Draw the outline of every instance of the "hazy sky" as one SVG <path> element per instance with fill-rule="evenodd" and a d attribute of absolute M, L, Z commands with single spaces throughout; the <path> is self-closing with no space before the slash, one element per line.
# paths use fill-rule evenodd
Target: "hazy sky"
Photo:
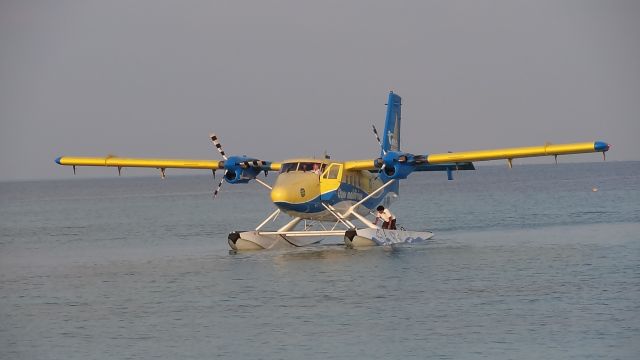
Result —
<path fill-rule="evenodd" d="M 640 1 L 512 1 L 176 1 L 44 1 L 0 0 L 0 180 L 69 177 L 72 170 L 53 163 L 59 155 L 200 158 L 219 158 L 207 135 L 217 132 L 227 153 L 245 154 L 276 161 L 298 156 L 320 156 L 325 149 L 336 159 L 375 157 L 379 151 L 370 124 L 382 127 L 388 90 L 393 90 L 403 97 L 402 149 L 409 151 L 427 153 L 565 142 L 603 140 L 613 144 L 608 160 L 640 160 Z M 82 176 L 114 175 L 116 170 L 80 169 Z M 560 161 L 599 161 L 599 154 L 571 156 Z"/>

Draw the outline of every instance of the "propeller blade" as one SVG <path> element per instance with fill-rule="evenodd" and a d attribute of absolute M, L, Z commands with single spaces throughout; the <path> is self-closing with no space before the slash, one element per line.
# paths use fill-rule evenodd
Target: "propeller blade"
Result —
<path fill-rule="evenodd" d="M 224 179 L 227 173 L 227 171 L 226 170 L 220 181 L 216 189 L 213 194 L 213 198 L 214 200 L 220 191 L 224 181 Z"/>
<path fill-rule="evenodd" d="M 386 151 L 384 151 L 379 135 L 375 126 L 376 125 L 372 125 L 373 131 L 376 137 L 377 141 L 383 152 L 383 154 L 386 154 Z"/>
<path fill-rule="evenodd" d="M 374 177 L 374 181 L 378 179 L 383 170 L 384 170 L 386 166 L 387 165 L 383 163 L 383 164 L 377 174 L 375 178 Z"/>
<path fill-rule="evenodd" d="M 224 160 L 228 160 L 227 156 L 226 156 L 224 151 L 217 137 L 214 133 L 211 133 L 210 135 L 210 139 L 211 139 L 214 145 Z"/>

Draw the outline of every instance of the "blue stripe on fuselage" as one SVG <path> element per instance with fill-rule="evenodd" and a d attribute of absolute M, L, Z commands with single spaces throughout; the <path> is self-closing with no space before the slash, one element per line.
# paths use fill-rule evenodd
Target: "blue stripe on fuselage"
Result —
<path fill-rule="evenodd" d="M 292 211 L 302 213 L 307 213 L 311 214 L 326 211 L 322 204 L 334 205 L 341 202 L 348 201 L 355 203 L 360 201 L 365 197 L 369 195 L 361 189 L 346 183 L 341 183 L 340 187 L 336 190 L 333 190 L 323 194 L 303 203 L 275 202 L 274 203 L 277 207 L 284 211 Z M 382 200 L 394 186 L 393 185 L 384 190 L 379 194 L 365 201 L 362 205 L 370 209 L 372 209 L 379 204 Z"/>

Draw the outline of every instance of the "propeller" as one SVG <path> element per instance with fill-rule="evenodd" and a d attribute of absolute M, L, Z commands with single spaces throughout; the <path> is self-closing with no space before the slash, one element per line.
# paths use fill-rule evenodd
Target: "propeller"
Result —
<path fill-rule="evenodd" d="M 425 155 L 416 155 L 399 151 L 386 151 L 383 146 L 378 132 L 374 124 L 372 126 L 373 132 L 381 149 L 381 157 L 375 160 L 375 166 L 380 168 L 374 180 L 378 179 L 384 171 L 387 176 L 391 178 L 395 178 L 397 177 L 404 178 L 417 166 L 428 163 Z"/>
<path fill-rule="evenodd" d="M 211 133 L 210 138 L 213 144 L 224 160 L 220 162 L 218 168 L 220 169 L 224 169 L 224 173 L 217 187 L 213 193 L 214 200 L 220 191 L 224 181 L 232 183 L 245 183 L 252 179 L 256 178 L 260 171 L 264 171 L 266 177 L 268 170 L 268 162 L 245 156 L 227 156 L 216 134 Z M 215 169 L 213 172 L 215 178 Z"/>
<path fill-rule="evenodd" d="M 383 154 L 386 155 L 386 151 L 384 149 L 375 125 L 372 125 L 373 132 L 380 147 Z M 380 175 L 385 168 L 386 164 L 382 161 L 381 160 L 382 164 L 379 171 L 374 179 L 374 181 L 378 179 Z"/>
<path fill-rule="evenodd" d="M 378 142 L 383 154 L 386 154 L 386 151 L 384 149 L 380 139 L 379 135 L 375 126 L 376 125 L 372 125 L 373 131 L 375 135 L 377 142 Z"/>
<path fill-rule="evenodd" d="M 378 179 L 380 176 L 382 172 L 385 169 L 386 165 L 382 160 L 381 163 L 382 161 L 382 165 L 379 170 L 377 174 L 374 179 L 374 181 Z M 381 160 L 380 158 L 379 160 Z"/>
<path fill-rule="evenodd" d="M 210 136 L 210 138 L 216 148 L 225 161 L 226 160 L 228 159 L 215 133 L 211 133 Z"/>
<path fill-rule="evenodd" d="M 223 176 L 213 194 L 213 197 L 212 197 L 214 200 L 220 191 L 224 181 L 224 176 Z M 226 171 L 225 172 L 226 174 Z"/>
<path fill-rule="evenodd" d="M 228 158 L 222 148 L 222 146 L 217 137 L 215 133 L 211 133 L 210 138 L 213 144 L 223 158 L 224 160 L 228 160 Z M 224 179 L 227 174 L 228 170 L 225 170 L 224 174 L 219 183 L 213 194 L 213 198 L 214 200 L 221 189 Z M 214 175 L 215 178 L 215 169 L 213 173 Z"/>

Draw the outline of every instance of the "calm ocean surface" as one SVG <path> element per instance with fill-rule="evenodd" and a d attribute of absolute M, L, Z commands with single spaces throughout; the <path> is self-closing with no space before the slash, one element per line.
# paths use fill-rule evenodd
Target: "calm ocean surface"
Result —
<path fill-rule="evenodd" d="M 266 190 L 257 184 L 224 186 L 217 200 L 210 199 L 214 181 L 208 175 L 156 177 L 88 178 L 92 170 L 83 168 L 73 180 L 0 183 L 0 359 L 410 359 L 640 359 L 640 162 L 601 162 L 586 164 L 492 166 L 481 166 L 474 172 L 460 172 L 452 182 L 443 173 L 418 173 L 402 183 L 400 200 L 392 207 L 405 229 L 435 231 L 435 238 L 425 243 L 387 248 L 345 249 L 338 238 L 304 249 L 237 253 L 229 252 L 226 237 L 231 230 L 252 229 L 273 210 Z"/>

